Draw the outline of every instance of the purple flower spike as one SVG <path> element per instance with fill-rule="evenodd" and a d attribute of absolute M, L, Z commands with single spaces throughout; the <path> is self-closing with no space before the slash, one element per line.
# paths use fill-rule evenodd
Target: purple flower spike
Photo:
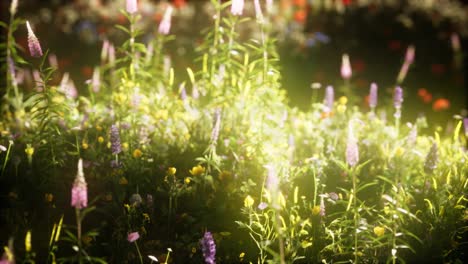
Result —
<path fill-rule="evenodd" d="M 121 146 L 119 129 L 118 128 L 115 124 L 111 126 L 110 133 L 110 137 L 112 154 L 115 155 L 119 154 L 122 151 Z"/>
<path fill-rule="evenodd" d="M 370 87 L 369 101 L 369 105 L 372 109 L 376 107 L 377 106 L 378 98 L 378 87 L 376 83 L 372 83 Z"/>
<path fill-rule="evenodd" d="M 173 7 L 172 6 L 168 6 L 159 25 L 158 32 L 163 35 L 168 35 L 170 31 L 171 25 L 171 20 L 173 9 Z"/>
<path fill-rule="evenodd" d="M 28 33 L 28 45 L 30 53 L 32 57 L 38 57 L 36 58 L 43 56 L 43 53 L 38 39 L 35 35 L 29 23 L 29 21 L 26 22 Z"/>
<path fill-rule="evenodd" d="M 327 113 L 332 111 L 334 102 L 334 90 L 332 86 L 327 86 L 326 88 L 325 101 L 325 105 L 326 107 L 325 112 L 327 112 Z"/>
<path fill-rule="evenodd" d="M 438 146 L 435 142 L 431 147 L 426 157 L 424 165 L 424 169 L 426 173 L 432 173 L 437 167 L 437 166 L 439 159 L 438 150 Z"/>
<path fill-rule="evenodd" d="M 349 126 L 348 130 L 348 134 L 346 150 L 346 162 L 352 167 L 353 167 L 358 163 L 359 159 L 359 152 L 358 147 L 357 140 L 352 129 L 351 122 L 352 122 L 351 120 Z"/>
<path fill-rule="evenodd" d="M 403 91 L 401 87 L 399 86 L 398 85 L 395 89 L 394 94 L 394 107 L 398 109 L 400 109 L 402 105 L 403 99 Z"/>
<path fill-rule="evenodd" d="M 78 162 L 78 171 L 72 188 L 71 195 L 72 195 L 71 202 L 71 206 L 80 209 L 87 207 L 88 198 L 87 195 L 87 183 L 86 183 L 83 171 L 83 162 L 81 158 Z"/>
<path fill-rule="evenodd" d="M 137 4 L 137 0 L 126 0 L 126 11 L 131 14 L 133 14 L 137 12 L 138 11 Z"/>
<path fill-rule="evenodd" d="M 216 251 L 216 245 L 214 241 L 213 237 L 211 233 L 207 231 L 204 235 L 200 242 L 201 245 L 204 258 L 206 264 L 214 264 L 216 263 L 215 259 Z"/>
<path fill-rule="evenodd" d="M 231 9 L 231 13 L 234 15 L 238 16 L 242 15 L 244 7 L 244 0 L 233 0 L 232 2 Z"/>

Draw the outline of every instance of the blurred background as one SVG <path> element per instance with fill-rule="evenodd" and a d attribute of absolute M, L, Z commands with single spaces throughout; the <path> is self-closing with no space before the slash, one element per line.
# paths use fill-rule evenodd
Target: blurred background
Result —
<path fill-rule="evenodd" d="M 467 1 L 433 0 L 383 1 L 363 0 L 274 0 L 275 6 L 272 19 L 272 27 L 277 38 L 283 87 L 287 91 L 290 105 L 307 111 L 313 101 L 321 102 L 326 85 L 342 86 L 344 81 L 340 74 L 341 59 L 343 54 L 349 54 L 353 74 L 350 80 L 352 91 L 361 98 L 358 105 L 365 109 L 370 82 L 378 83 L 380 96 L 390 102 L 399 71 L 405 59 L 405 53 L 409 45 L 415 46 L 415 58 L 405 79 L 400 84 L 405 90 L 404 117 L 410 122 L 420 115 L 426 115 L 431 122 L 443 126 L 455 115 L 465 116 L 468 103 L 468 63 L 467 59 L 468 17 Z M 85 82 L 91 78 L 95 66 L 99 65 L 101 47 L 106 39 L 118 47 L 126 36 L 114 27 L 117 23 L 125 26 L 128 22 L 120 10 L 125 8 L 125 0 L 19 0 L 18 16 L 30 21 L 44 49 L 50 49 L 50 63 L 56 65 L 58 69 L 54 82 L 59 83 L 65 73 L 69 73 L 70 78 L 80 92 L 86 93 Z M 175 7 L 171 31 L 176 37 L 166 48 L 172 65 L 176 71 L 176 79 L 180 82 L 186 79 L 185 67 L 199 67 L 193 60 L 197 56 L 194 51 L 203 39 L 202 29 L 212 26 L 213 9 L 209 1 L 199 0 L 178 0 L 164 1 L 138 0 L 139 8 L 142 17 L 139 27 L 145 32 L 139 41 L 147 42 L 153 35 L 165 9 L 169 4 Z M 253 19 L 238 29 L 244 40 L 256 36 L 258 28 Z M 20 76 L 22 82 L 34 87 L 34 73 L 26 68 Z M 0 1 L 1 21 L 8 21 L 10 1 Z M 18 29 L 16 38 L 21 46 L 26 47 L 27 41 L 26 26 Z M 253 0 L 246 0 L 244 15 L 254 17 Z M 3 41 L 7 35 L 2 32 Z M 28 58 L 30 54 L 24 53 L 24 57 Z"/>

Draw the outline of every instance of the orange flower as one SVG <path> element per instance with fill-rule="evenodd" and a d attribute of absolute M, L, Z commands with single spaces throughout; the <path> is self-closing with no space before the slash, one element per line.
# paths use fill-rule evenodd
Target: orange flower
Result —
<path fill-rule="evenodd" d="M 428 92 L 425 88 L 421 88 L 419 89 L 418 90 L 418 96 L 422 98 L 429 93 Z"/>
<path fill-rule="evenodd" d="M 448 99 L 442 98 L 438 98 L 440 99 L 435 100 L 432 106 L 433 110 L 436 111 L 441 111 L 446 110 L 450 108 L 450 101 Z"/>
<path fill-rule="evenodd" d="M 299 10 L 294 13 L 294 20 L 299 23 L 304 23 L 307 17 L 307 12 L 304 10 Z"/>

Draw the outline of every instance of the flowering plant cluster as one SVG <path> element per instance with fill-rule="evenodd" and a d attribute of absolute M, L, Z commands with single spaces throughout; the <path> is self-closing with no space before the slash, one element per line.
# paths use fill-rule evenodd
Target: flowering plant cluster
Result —
<path fill-rule="evenodd" d="M 362 110 L 354 104 L 356 96 L 349 82 L 353 72 L 349 54 L 342 57 L 343 90 L 328 86 L 323 91 L 323 101 L 313 97 L 309 109 L 304 111 L 288 105 L 286 93 L 282 88 L 273 28 L 274 1 L 253 1 L 256 16 L 247 16 L 243 0 L 212 1 L 214 27 L 197 47 L 198 57 L 196 66 L 178 70 L 167 50 L 168 43 L 175 37 L 171 35 L 173 7 L 168 4 L 158 26 L 154 26 L 151 40 L 144 40 L 140 26 L 142 10 L 138 0 L 127 0 L 121 9 L 126 22 L 115 27 L 127 38 L 122 44 L 103 41 L 100 61 L 94 70 L 85 90 L 77 90 L 66 74 L 60 74 L 32 24 L 14 18 L 16 5 L 13 1 L 7 41 L 5 48 L 8 62 L 6 92 L 2 102 L 0 125 L 1 196 L 8 200 L 8 207 L 2 208 L 2 231 L 13 238 L 25 237 L 24 245 L 17 239 L 5 242 L 3 263 L 27 262 L 50 263 L 62 262 L 139 263 L 163 261 L 177 263 L 259 263 L 404 262 L 461 262 L 466 251 L 468 163 L 468 119 L 453 117 L 454 128 L 443 132 L 428 130 L 431 117 L 405 120 L 405 111 L 410 105 L 404 98 L 408 87 L 401 81 L 388 93 L 380 92 L 377 80 L 369 86 L 369 110 Z M 29 68 L 37 71 L 36 87 L 28 91 L 16 80 L 19 68 Z M 17 49 L 13 32 L 18 27 L 27 28 L 29 52 L 24 53 Z M 244 42 L 237 30 L 253 19 L 260 35 Z M 402 69 L 413 62 L 415 50 L 409 47 Z"/>

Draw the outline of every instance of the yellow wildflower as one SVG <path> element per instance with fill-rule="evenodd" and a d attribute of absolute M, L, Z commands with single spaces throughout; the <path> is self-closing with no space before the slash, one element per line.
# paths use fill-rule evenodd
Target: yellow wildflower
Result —
<path fill-rule="evenodd" d="M 101 127 L 103 126 L 97 125 L 96 126 L 96 130 L 98 131 L 102 131 L 103 128 Z"/>
<path fill-rule="evenodd" d="M 127 142 L 123 142 L 125 143 L 122 143 L 122 149 L 123 151 L 127 151 L 129 148 L 129 144 Z"/>
<path fill-rule="evenodd" d="M 200 175 L 204 173 L 205 173 L 205 168 L 203 167 L 204 166 L 198 165 L 194 167 L 188 172 L 194 176 Z"/>
<path fill-rule="evenodd" d="M 240 259 L 243 259 L 245 255 L 244 251 L 243 253 L 242 251 L 239 256 Z"/>
<path fill-rule="evenodd" d="M 384 227 L 379 226 L 375 226 L 377 227 L 374 227 L 373 232 L 374 230 L 375 235 L 377 235 L 377 237 L 380 237 L 384 235 L 385 231 Z"/>
<path fill-rule="evenodd" d="M 345 96 L 341 96 L 339 99 L 339 104 L 344 105 L 346 105 L 348 101 L 348 98 Z"/>
<path fill-rule="evenodd" d="M 98 140 L 99 143 L 103 143 L 104 142 L 104 138 L 101 136 L 99 136 L 97 140 Z"/>
<path fill-rule="evenodd" d="M 133 152 L 133 157 L 136 158 L 140 158 L 142 155 L 142 151 L 139 149 L 135 149 Z"/>
<path fill-rule="evenodd" d="M 346 110 L 346 105 L 343 105 L 341 104 L 337 106 L 337 112 L 340 113 L 344 113 Z"/>
<path fill-rule="evenodd" d="M 254 203 L 254 199 L 249 195 L 247 195 L 247 196 L 244 200 L 244 206 L 248 208 L 251 208 L 252 207 Z"/>
<path fill-rule="evenodd" d="M 317 205 L 313 207 L 312 210 L 312 215 L 313 215 L 315 216 L 320 214 L 320 207 L 321 206 Z"/>
<path fill-rule="evenodd" d="M 88 150 L 89 146 L 86 140 L 83 140 L 82 143 L 82 148 L 86 150 L 87 148 Z"/>
<path fill-rule="evenodd" d="M 403 149 L 405 148 L 399 147 L 395 150 L 395 156 L 398 157 L 402 156 L 403 155 L 405 150 Z"/>
<path fill-rule="evenodd" d="M 170 167 L 167 169 L 167 173 L 166 171 L 167 175 L 168 175 L 172 176 L 176 174 L 176 170 L 177 171 L 175 167 Z"/>
<path fill-rule="evenodd" d="M 185 184 L 190 184 L 191 180 L 189 177 L 186 177 L 184 180 Z"/>
<path fill-rule="evenodd" d="M 32 145 L 28 144 L 25 150 L 25 152 L 30 158 L 34 153 L 34 148 L 30 146 Z"/>

